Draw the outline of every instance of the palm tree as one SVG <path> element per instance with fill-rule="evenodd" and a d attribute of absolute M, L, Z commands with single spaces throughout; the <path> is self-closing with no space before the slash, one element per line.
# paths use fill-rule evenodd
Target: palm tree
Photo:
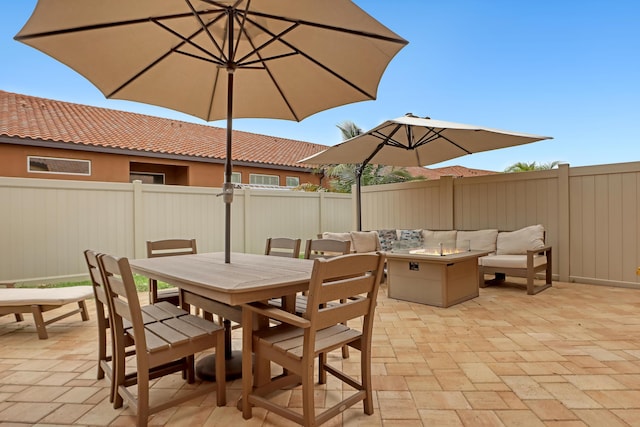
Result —
<path fill-rule="evenodd" d="M 368 164 L 363 168 L 361 183 L 363 186 L 402 182 L 414 180 L 424 179 L 424 177 L 414 177 L 404 168 L 398 168 L 379 165 Z M 359 164 L 341 164 L 325 167 L 325 172 L 328 177 L 333 178 L 331 182 L 331 186 L 334 191 L 344 193 L 350 193 L 352 186 L 356 183 L 357 177 L 357 171 L 360 166 Z M 363 133 L 361 128 L 351 121 L 345 121 L 337 125 L 341 132 L 344 140 L 350 139 Z"/>
<path fill-rule="evenodd" d="M 549 170 L 556 167 L 560 164 L 559 160 L 541 164 L 537 164 L 535 161 L 530 163 L 522 162 L 517 162 L 507 168 L 503 171 L 507 173 L 520 172 L 541 170 Z"/>

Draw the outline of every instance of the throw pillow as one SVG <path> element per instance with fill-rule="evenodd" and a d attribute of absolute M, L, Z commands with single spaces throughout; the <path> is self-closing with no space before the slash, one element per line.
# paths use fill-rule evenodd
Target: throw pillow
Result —
<path fill-rule="evenodd" d="M 401 230 L 398 236 L 401 244 L 402 242 L 403 247 L 410 248 L 415 248 L 423 246 L 423 241 L 422 230 L 417 229 L 415 230 Z"/>
<path fill-rule="evenodd" d="M 397 234 L 395 229 L 387 229 L 383 230 L 379 230 L 377 231 L 380 244 L 382 251 L 391 251 L 393 243 L 397 238 Z"/>

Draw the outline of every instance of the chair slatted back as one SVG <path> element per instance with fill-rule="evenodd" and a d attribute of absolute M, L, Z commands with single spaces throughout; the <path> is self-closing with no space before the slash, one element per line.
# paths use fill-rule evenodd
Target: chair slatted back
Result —
<path fill-rule="evenodd" d="M 350 253 L 350 248 L 351 242 L 333 239 L 308 239 L 306 243 L 304 258 L 308 259 L 329 258 L 341 255 L 345 255 Z"/>
<path fill-rule="evenodd" d="M 308 296 L 307 311 L 302 315 L 312 323 L 312 330 L 316 331 L 357 318 L 364 318 L 365 329 L 371 327 L 378 291 L 384 268 L 384 254 L 352 254 L 326 259 L 316 259 L 312 274 Z M 328 302 L 341 300 L 342 304 L 327 304 Z"/>
<path fill-rule="evenodd" d="M 196 239 L 166 239 L 168 240 L 147 241 L 147 256 L 150 258 L 157 257 L 181 255 L 193 254 L 197 253 Z"/>
<path fill-rule="evenodd" d="M 114 332 L 117 339 L 124 336 L 124 326 L 125 320 L 131 324 L 135 337 L 136 351 L 146 352 L 146 341 L 144 337 L 144 327 L 145 321 L 143 313 L 140 308 L 140 304 L 132 272 L 127 258 L 117 258 L 110 255 L 101 255 L 98 259 L 104 274 L 105 286 L 111 307 L 112 307 Z"/>
<path fill-rule="evenodd" d="M 91 250 L 86 250 L 84 253 L 85 258 L 90 275 L 90 279 L 93 287 L 95 299 L 102 304 L 96 304 L 96 308 L 98 312 L 99 317 L 105 318 L 106 316 L 104 308 L 108 306 L 108 300 L 103 281 L 102 275 L 99 268 L 98 261 L 99 253 Z"/>
<path fill-rule="evenodd" d="M 269 255 L 276 256 L 298 258 L 300 254 L 301 243 L 301 239 L 283 238 L 267 238 L 265 250 L 265 255 Z"/>

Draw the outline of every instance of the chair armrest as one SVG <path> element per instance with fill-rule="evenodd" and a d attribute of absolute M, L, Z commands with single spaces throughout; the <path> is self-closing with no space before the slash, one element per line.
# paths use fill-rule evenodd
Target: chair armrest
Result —
<path fill-rule="evenodd" d="M 532 256 L 537 254 L 544 253 L 545 255 L 549 255 L 551 252 L 552 251 L 552 247 L 550 246 L 545 246 L 543 247 L 538 249 L 532 250 L 528 250 L 527 253 L 527 257 L 532 257 Z"/>
<path fill-rule="evenodd" d="M 278 308 L 264 303 L 257 302 L 255 303 L 251 303 L 243 304 L 242 307 L 250 310 L 260 315 L 264 316 L 301 328 L 310 328 L 310 321 L 301 317 Z"/>

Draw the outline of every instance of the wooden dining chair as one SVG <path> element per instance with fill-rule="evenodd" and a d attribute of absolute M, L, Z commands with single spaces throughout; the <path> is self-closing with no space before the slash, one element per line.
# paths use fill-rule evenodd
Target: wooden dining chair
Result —
<path fill-rule="evenodd" d="M 285 238 L 270 238 L 272 237 L 266 239 L 265 255 L 278 256 L 287 257 L 298 258 L 300 254 L 301 243 L 301 239 Z"/>
<path fill-rule="evenodd" d="M 197 250 L 196 239 L 165 239 L 167 240 L 146 241 L 147 251 L 147 257 L 150 258 L 181 255 L 196 254 Z M 180 305 L 180 291 L 176 288 L 158 290 L 158 282 L 154 279 L 149 279 L 149 302 L 154 303 L 162 301 L 166 301 L 178 306 Z"/>
<path fill-rule="evenodd" d="M 84 254 L 94 292 L 98 330 L 97 373 L 97 379 L 103 379 L 106 375 L 110 383 L 110 402 L 113 402 L 115 398 L 115 385 L 113 379 L 114 366 L 115 362 L 113 357 L 114 351 L 114 342 L 109 317 L 108 299 L 98 261 L 99 253 L 91 250 L 85 250 Z M 130 339 L 124 343 L 129 348 L 133 343 Z M 127 357 L 135 352 L 130 350 L 126 352 Z"/>
<path fill-rule="evenodd" d="M 243 381 L 242 410 L 244 419 L 252 418 L 252 406 L 259 406 L 304 426 L 319 425 L 360 401 L 364 401 L 364 412 L 369 415 L 374 412 L 371 379 L 371 348 L 373 323 L 377 296 L 384 265 L 384 254 L 352 254 L 329 259 L 315 259 L 309 289 L 307 310 L 301 317 L 262 303 L 251 303 L 243 305 L 243 321 L 251 322 L 254 314 L 277 320 L 277 324 L 252 332 L 250 340 L 245 339 L 243 351 L 253 351 L 255 359 L 254 377 L 244 376 Z M 327 371 L 356 391 L 352 393 L 348 388 L 342 391 L 345 398 L 317 415 L 314 403 L 314 373 L 316 356 L 318 360 L 319 383 L 325 384 Z M 359 381 L 327 363 L 327 353 L 344 345 L 348 345 L 360 351 L 360 377 Z M 281 406 L 268 398 L 272 392 L 302 381 L 302 413 Z M 284 374 L 271 378 L 267 383 L 259 383 L 265 373 L 260 371 L 265 361 L 276 363 L 283 368 Z M 346 326 L 347 321 L 355 320 L 362 326 L 358 329 Z M 346 300 L 344 304 L 330 305 L 326 303 L 337 299 Z"/>
<path fill-rule="evenodd" d="M 309 239 L 306 241 L 304 257 L 306 259 L 329 258 L 341 255 L 349 254 L 351 249 L 351 242 L 347 241 L 332 239 Z"/>
<path fill-rule="evenodd" d="M 201 385 L 189 392 L 179 393 L 150 405 L 150 379 L 182 371 L 187 373 L 186 378 L 189 383 L 195 382 L 194 362 L 196 353 L 213 348 L 220 354 L 224 354 L 224 331 L 222 327 L 200 317 L 192 315 L 166 301 L 141 308 L 131 269 L 127 258 L 118 258 L 104 254 L 98 256 L 98 263 L 100 267 L 111 312 L 111 325 L 113 330 L 115 367 L 114 378 L 116 389 L 114 408 L 120 408 L 125 400 L 136 413 L 138 426 L 146 426 L 150 415 L 215 390 L 217 395 L 217 406 L 226 405 L 225 357 L 217 357 L 215 369 L 217 380 L 215 384 Z M 129 339 L 134 342 L 136 374 L 132 377 L 126 374 L 126 362 L 125 358 L 126 344 Z M 137 393 L 129 389 L 137 385 Z"/>
<path fill-rule="evenodd" d="M 338 256 L 345 255 L 350 253 L 350 242 L 336 239 L 308 239 L 306 242 L 304 256 L 305 259 L 316 259 L 321 258 L 328 259 Z M 307 298 L 306 292 L 295 296 L 295 313 L 301 315 L 307 310 Z M 284 306 L 284 298 L 270 299 L 268 304 L 281 308 Z M 349 357 L 348 346 L 343 346 L 342 353 L 344 359 Z M 336 304 L 334 302 L 329 304 Z"/>

